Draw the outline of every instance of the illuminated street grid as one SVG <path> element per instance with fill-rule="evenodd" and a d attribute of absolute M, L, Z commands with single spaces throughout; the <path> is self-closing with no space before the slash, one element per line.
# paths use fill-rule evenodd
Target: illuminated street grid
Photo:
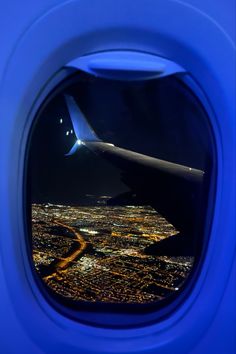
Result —
<path fill-rule="evenodd" d="M 191 270 L 194 261 L 193 257 L 174 257 L 147 255 L 144 250 L 152 244 L 177 233 L 174 227 L 149 206 L 107 206 L 101 199 L 96 206 L 69 206 L 46 204 L 32 204 L 32 213 L 33 259 L 38 273 L 48 286 L 61 296 L 77 301 L 117 303 L 146 303 L 160 300 L 179 290 Z"/>

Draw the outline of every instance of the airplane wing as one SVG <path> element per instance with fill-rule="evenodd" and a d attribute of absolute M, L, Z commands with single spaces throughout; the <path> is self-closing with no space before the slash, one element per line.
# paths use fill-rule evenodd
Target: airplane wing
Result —
<path fill-rule="evenodd" d="M 204 171 L 142 154 L 134 151 L 118 147 L 110 143 L 100 140 L 89 124 L 73 97 L 67 95 L 65 99 L 77 139 L 75 145 L 67 155 L 71 155 L 76 152 L 79 146 L 84 146 L 96 154 L 101 156 L 115 166 L 121 170 L 121 180 L 129 187 L 131 191 L 138 195 L 139 199 L 155 208 L 161 214 L 180 231 L 181 234 L 188 236 L 188 241 L 196 230 L 197 222 L 201 208 L 204 176 Z"/>

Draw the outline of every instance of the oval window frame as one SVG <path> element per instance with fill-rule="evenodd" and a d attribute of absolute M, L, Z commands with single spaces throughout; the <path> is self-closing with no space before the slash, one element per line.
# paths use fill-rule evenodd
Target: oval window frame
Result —
<path fill-rule="evenodd" d="M 27 249 L 31 271 L 36 284 L 45 299 L 54 309 L 70 319 L 75 320 L 86 325 L 91 325 L 96 327 L 111 328 L 129 328 L 146 326 L 160 321 L 170 316 L 190 295 L 191 291 L 201 271 L 203 261 L 206 253 L 210 235 L 210 231 L 214 213 L 214 204 L 216 193 L 216 173 L 217 169 L 216 146 L 214 134 L 214 130 L 211 124 L 213 111 L 203 91 L 198 84 L 189 73 L 177 77 L 192 93 L 207 116 L 210 135 L 211 136 L 212 156 L 213 165 L 211 173 L 211 181 L 209 190 L 206 220 L 207 219 L 205 235 L 203 237 L 204 243 L 200 257 L 197 263 L 193 268 L 183 287 L 180 292 L 173 295 L 168 299 L 144 305 L 116 304 L 100 303 L 102 304 L 84 303 L 80 310 L 76 310 L 72 307 L 62 305 L 59 301 L 53 299 L 55 292 L 49 291 L 36 274 L 34 263 L 29 255 L 33 250 L 29 246 L 29 237 L 32 241 L 28 220 L 28 213 L 24 209 L 24 220 Z M 46 84 L 40 93 L 33 106 L 28 121 L 31 122 L 27 138 L 24 168 L 24 201 L 27 201 L 26 183 L 27 185 L 28 153 L 29 143 L 33 125 L 40 114 L 51 100 L 54 97 L 65 87 L 70 85 L 69 82 L 78 75 L 78 69 L 69 65 L 64 67 L 55 74 Z M 124 325 L 124 314 L 126 317 L 126 322 Z M 27 202 L 23 204 L 29 206 Z M 136 308 L 139 311 L 135 312 Z M 141 312 L 141 305 L 143 308 Z"/>

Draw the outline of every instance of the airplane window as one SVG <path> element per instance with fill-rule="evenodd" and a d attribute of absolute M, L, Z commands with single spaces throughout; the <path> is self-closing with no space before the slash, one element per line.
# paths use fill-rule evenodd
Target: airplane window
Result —
<path fill-rule="evenodd" d="M 200 103 L 187 86 L 174 76 L 144 81 L 130 82 L 101 79 L 81 72 L 66 81 L 49 96 L 36 118 L 32 127 L 28 147 L 27 178 L 28 219 L 32 259 L 35 273 L 45 289 L 62 303 L 143 304 L 159 302 L 181 291 L 190 277 L 204 252 L 207 223 L 207 208 L 209 200 L 213 161 L 212 138 L 207 116 Z"/>

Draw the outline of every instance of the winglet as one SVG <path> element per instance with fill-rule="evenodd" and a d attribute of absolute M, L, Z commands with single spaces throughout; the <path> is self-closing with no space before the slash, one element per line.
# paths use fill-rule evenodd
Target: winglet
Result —
<path fill-rule="evenodd" d="M 77 141 L 82 143 L 85 141 L 100 141 L 100 140 L 87 121 L 85 117 L 77 104 L 72 96 L 66 95 L 64 95 L 68 111 L 72 122 L 73 128 L 77 138 Z"/>

